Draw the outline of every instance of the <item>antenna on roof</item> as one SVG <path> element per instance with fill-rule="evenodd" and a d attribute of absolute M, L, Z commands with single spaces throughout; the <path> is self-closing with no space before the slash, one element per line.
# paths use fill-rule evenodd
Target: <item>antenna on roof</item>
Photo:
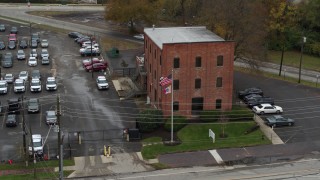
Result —
<path fill-rule="evenodd" d="M 153 26 L 153 31 L 155 29 L 155 25 L 153 23 L 152 28 Z"/>

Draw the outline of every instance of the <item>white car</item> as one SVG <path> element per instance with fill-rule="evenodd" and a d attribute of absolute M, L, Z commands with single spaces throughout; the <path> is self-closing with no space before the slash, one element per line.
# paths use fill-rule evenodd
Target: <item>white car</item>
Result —
<path fill-rule="evenodd" d="M 25 55 L 24 50 L 18 50 L 17 55 L 17 59 L 20 60 L 24 60 L 25 59 Z"/>
<path fill-rule="evenodd" d="M 48 77 L 46 83 L 46 90 L 48 91 L 53 90 L 57 90 L 57 85 L 56 81 L 54 77 Z"/>
<path fill-rule="evenodd" d="M 32 49 L 30 53 L 30 57 L 34 57 L 37 58 L 38 56 L 37 49 Z"/>
<path fill-rule="evenodd" d="M 29 66 L 34 67 L 32 66 L 37 66 L 37 61 L 36 57 L 29 57 L 28 64 Z"/>
<path fill-rule="evenodd" d="M 144 40 L 144 34 L 136 34 L 138 35 L 134 35 L 133 37 L 139 40 Z"/>
<path fill-rule="evenodd" d="M 265 114 L 276 113 L 278 114 L 283 112 L 283 109 L 279 106 L 268 104 L 261 104 L 257 106 L 255 106 L 252 108 L 253 112 L 255 112 L 257 114 Z"/>
<path fill-rule="evenodd" d="M 49 57 L 49 53 L 47 49 L 42 49 L 41 52 L 41 58 L 45 57 Z"/>
<path fill-rule="evenodd" d="M 110 88 L 109 87 L 109 85 L 105 77 L 103 76 L 98 76 L 96 80 L 96 83 L 99 90 L 106 89 Z"/>
<path fill-rule="evenodd" d="M 91 41 L 86 41 L 82 43 L 82 48 L 89 47 L 91 47 Z M 99 44 L 95 42 L 92 42 L 92 47 L 99 48 Z"/>
<path fill-rule="evenodd" d="M 15 93 L 20 92 L 25 92 L 26 88 L 25 85 L 25 81 L 21 79 L 16 79 L 14 83 L 14 91 Z"/>
<path fill-rule="evenodd" d="M 7 94 L 8 86 L 8 85 L 7 81 L 3 80 L 1 80 L 0 83 L 0 94 Z"/>
<path fill-rule="evenodd" d="M 104 60 L 103 58 L 99 59 L 99 58 L 94 57 L 93 56 L 92 61 L 100 61 L 101 63 L 105 61 Z M 91 62 L 91 57 L 90 59 L 86 59 L 82 60 L 82 64 L 86 64 Z"/>
<path fill-rule="evenodd" d="M 28 71 L 21 71 L 19 74 L 19 79 L 23 79 L 25 81 L 29 80 L 28 79 Z"/>
<path fill-rule="evenodd" d="M 39 155 L 37 156 L 42 156 L 43 154 L 43 148 L 44 146 L 42 136 L 39 134 L 33 134 L 32 137 L 32 144 L 31 142 L 28 148 L 29 152 L 29 155 L 33 155 L 33 153 Z"/>
<path fill-rule="evenodd" d="M 32 79 L 30 85 L 30 91 L 33 92 L 41 92 L 42 89 L 41 82 L 39 79 Z"/>
<path fill-rule="evenodd" d="M 91 50 L 91 46 L 87 46 L 83 48 L 80 48 L 79 52 L 82 53 L 82 52 Z M 92 52 L 99 52 L 99 48 L 93 47 L 92 48 Z"/>
<path fill-rule="evenodd" d="M 49 43 L 47 39 L 42 39 L 41 42 L 41 47 L 43 48 L 47 48 L 49 45 Z"/>

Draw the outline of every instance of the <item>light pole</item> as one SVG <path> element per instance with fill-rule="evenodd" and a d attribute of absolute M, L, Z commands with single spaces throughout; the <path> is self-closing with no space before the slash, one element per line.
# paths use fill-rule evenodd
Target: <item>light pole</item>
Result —
<path fill-rule="evenodd" d="M 307 38 L 305 37 L 303 37 L 301 47 L 301 54 L 300 59 L 299 72 L 299 76 L 298 83 L 302 82 L 301 81 L 301 75 L 302 61 L 303 52 L 304 44 L 305 43 Z"/>

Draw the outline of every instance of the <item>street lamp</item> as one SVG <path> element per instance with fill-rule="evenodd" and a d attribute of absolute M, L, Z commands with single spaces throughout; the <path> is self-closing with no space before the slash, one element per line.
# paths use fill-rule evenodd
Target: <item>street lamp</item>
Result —
<path fill-rule="evenodd" d="M 306 39 L 308 38 L 304 37 L 303 36 L 301 47 L 301 54 L 300 59 L 299 72 L 299 76 L 298 83 L 302 82 L 301 81 L 301 73 L 302 63 L 302 59 L 303 53 L 304 43 L 306 43 Z"/>

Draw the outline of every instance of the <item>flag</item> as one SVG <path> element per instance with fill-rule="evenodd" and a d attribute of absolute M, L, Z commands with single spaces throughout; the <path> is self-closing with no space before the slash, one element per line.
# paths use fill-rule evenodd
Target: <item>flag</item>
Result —
<path fill-rule="evenodd" d="M 171 74 L 167 77 L 162 77 L 160 78 L 160 82 L 159 82 L 161 86 L 164 86 L 169 84 L 172 83 L 172 75 Z"/>
<path fill-rule="evenodd" d="M 167 87 L 164 89 L 164 94 L 170 94 L 171 92 L 171 85 Z"/>

